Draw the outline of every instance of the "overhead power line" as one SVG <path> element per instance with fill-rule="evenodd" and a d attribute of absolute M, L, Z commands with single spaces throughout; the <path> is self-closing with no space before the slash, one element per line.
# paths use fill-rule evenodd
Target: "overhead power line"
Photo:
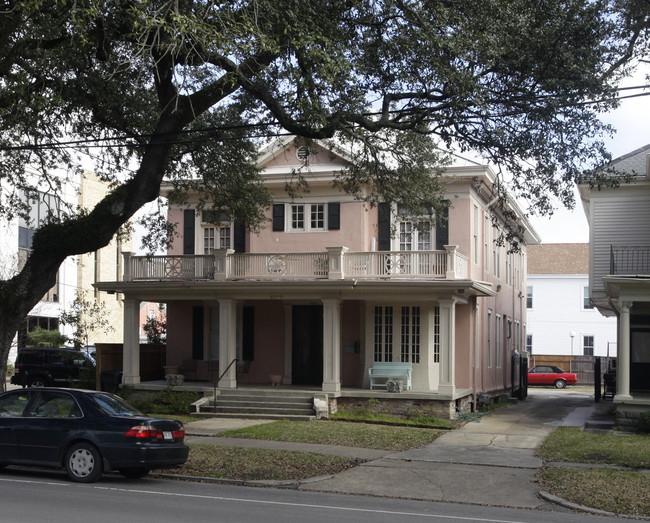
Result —
<path fill-rule="evenodd" d="M 186 129 L 171 133 L 157 133 L 129 134 L 100 138 L 90 138 L 78 140 L 62 141 L 38 144 L 21 145 L 0 147 L 0 151 L 38 150 L 76 148 L 80 147 L 91 148 L 102 148 L 145 147 L 151 144 L 143 142 L 155 136 L 160 137 L 171 135 L 191 136 L 199 134 L 254 129 L 259 129 L 279 126 L 278 122 L 262 122 L 231 125 L 214 126 L 197 129 Z M 161 145 L 178 145 L 200 143 L 214 140 L 213 135 L 202 138 L 192 138 L 188 140 L 174 140 L 167 142 L 157 142 Z M 616 100 L 622 100 L 650 96 L 650 91 L 641 93 L 618 96 Z M 650 85 L 619 87 L 616 92 L 646 89 L 650 89 Z M 586 105 L 602 103 L 605 99 L 599 100 L 590 100 L 578 103 L 580 105 Z M 270 134 L 249 134 L 247 138 L 268 138 Z M 369 117 L 382 115 L 378 112 L 369 112 L 362 115 Z M 219 139 L 228 140 L 238 139 L 235 137 L 223 136 Z M 273 133 L 273 136 L 286 136 L 292 133 Z M 404 112 L 396 109 L 394 113 Z M 130 143 L 123 143 L 130 140 Z"/>

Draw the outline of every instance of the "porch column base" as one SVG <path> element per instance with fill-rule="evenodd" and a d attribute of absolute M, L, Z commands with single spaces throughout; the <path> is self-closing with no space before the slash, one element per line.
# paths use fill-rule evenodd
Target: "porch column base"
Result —
<path fill-rule="evenodd" d="M 455 387 L 452 385 L 440 385 L 438 388 L 438 393 L 443 394 L 447 394 L 452 395 L 455 391 Z"/>
<path fill-rule="evenodd" d="M 340 382 L 332 381 L 330 382 L 323 382 L 322 388 L 323 392 L 339 392 L 341 389 Z"/>

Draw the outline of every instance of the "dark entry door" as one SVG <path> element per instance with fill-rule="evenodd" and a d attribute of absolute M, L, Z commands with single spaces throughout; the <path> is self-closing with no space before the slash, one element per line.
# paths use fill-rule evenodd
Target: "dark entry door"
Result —
<path fill-rule="evenodd" d="M 323 306 L 293 306 L 292 311 L 292 383 L 299 385 L 321 386 L 323 369 Z"/>

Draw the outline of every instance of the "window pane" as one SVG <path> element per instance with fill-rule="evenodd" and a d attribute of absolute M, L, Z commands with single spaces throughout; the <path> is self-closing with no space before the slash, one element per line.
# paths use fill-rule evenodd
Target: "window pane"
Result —
<path fill-rule="evenodd" d="M 413 233 L 412 230 L 412 222 L 400 222 L 400 245 L 398 249 L 408 251 L 412 250 L 413 243 L 412 238 Z"/>
<path fill-rule="evenodd" d="M 292 229 L 304 229 L 304 205 L 292 205 Z"/>
<path fill-rule="evenodd" d="M 311 204 L 311 215 L 310 219 L 311 223 L 311 229 L 319 229 L 321 230 L 325 228 L 325 208 L 324 204 Z"/>
<path fill-rule="evenodd" d="M 204 254 L 213 254 L 215 249 L 215 234 L 216 232 L 214 227 L 204 227 Z"/>
<path fill-rule="evenodd" d="M 586 286 L 583 291 L 583 308 L 586 309 L 593 309 L 593 305 L 591 302 L 589 292 L 589 288 L 590 287 Z"/>
<path fill-rule="evenodd" d="M 219 229 L 220 237 L 220 249 L 229 249 L 231 246 L 231 231 L 230 227 L 222 227 Z"/>

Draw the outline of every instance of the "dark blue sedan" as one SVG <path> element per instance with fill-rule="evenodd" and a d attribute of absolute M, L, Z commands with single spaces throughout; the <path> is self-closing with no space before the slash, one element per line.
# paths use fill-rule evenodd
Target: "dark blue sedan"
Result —
<path fill-rule="evenodd" d="M 185 432 L 183 424 L 175 420 L 152 418 L 140 412 L 115 395 L 104 392 L 74 389 L 48 388 L 30 388 L 9 391 L 0 395 L 0 468 L 9 465 L 32 465 L 64 469 L 71 481 L 87 483 L 97 481 L 104 472 L 116 471 L 129 478 L 144 477 L 151 469 L 179 466 L 187 461 L 189 450 L 184 441 Z"/>

